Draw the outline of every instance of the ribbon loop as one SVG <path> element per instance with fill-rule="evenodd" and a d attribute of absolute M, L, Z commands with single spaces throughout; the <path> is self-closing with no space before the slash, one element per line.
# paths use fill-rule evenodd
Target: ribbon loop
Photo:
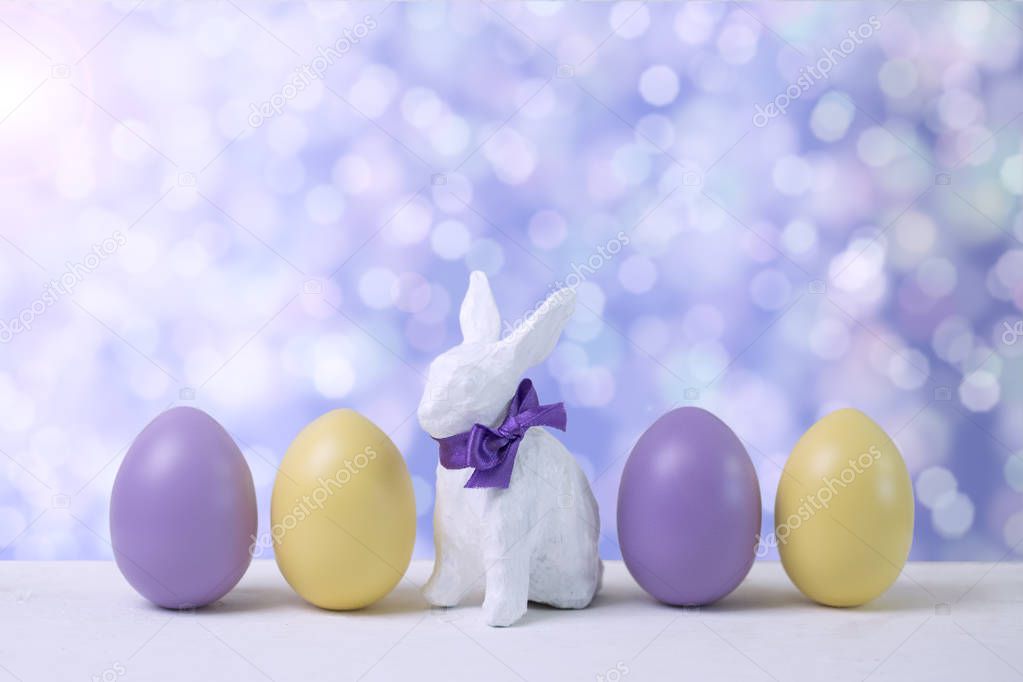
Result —
<path fill-rule="evenodd" d="M 477 423 L 468 431 L 438 440 L 441 465 L 448 469 L 474 468 L 474 472 L 466 484 L 466 488 L 508 487 L 519 444 L 528 430 L 538 426 L 547 426 L 564 431 L 567 427 L 567 416 L 563 402 L 541 405 L 531 380 L 523 379 L 509 405 L 507 416 L 496 429 Z"/>

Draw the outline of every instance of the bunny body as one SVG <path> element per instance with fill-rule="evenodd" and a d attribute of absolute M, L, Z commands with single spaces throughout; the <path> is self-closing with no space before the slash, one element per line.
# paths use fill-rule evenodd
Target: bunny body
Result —
<path fill-rule="evenodd" d="M 599 517 L 596 503 L 582 470 L 561 442 L 544 428 L 531 428 L 521 439 L 508 488 L 464 488 L 472 469 L 446 469 L 438 464 L 434 524 L 437 557 L 433 573 L 423 592 L 429 603 L 439 606 L 455 606 L 480 582 L 485 587 L 484 614 L 489 625 L 503 626 L 512 624 L 524 614 L 529 600 L 564 608 L 583 608 L 590 603 L 599 588 L 603 568 L 598 556 Z M 556 292 L 525 324 L 503 340 L 499 340 L 500 320 L 484 274 L 473 272 L 460 317 L 465 341 L 433 362 L 419 411 L 420 424 L 433 438 L 441 438 L 465 431 L 477 423 L 495 427 L 502 421 L 522 373 L 549 355 L 575 305 L 572 291 Z"/>

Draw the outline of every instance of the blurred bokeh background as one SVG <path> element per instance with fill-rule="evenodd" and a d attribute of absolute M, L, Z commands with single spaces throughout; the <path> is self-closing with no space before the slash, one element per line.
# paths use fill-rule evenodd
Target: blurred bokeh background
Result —
<path fill-rule="evenodd" d="M 563 399 L 571 412 L 567 442 L 589 476 L 601 506 L 604 557 L 618 558 L 614 519 L 619 472 L 636 437 L 668 408 L 691 403 L 717 412 L 745 442 L 760 474 L 767 530 L 781 467 L 799 435 L 824 413 L 847 404 L 865 410 L 895 438 L 910 468 L 918 501 L 914 559 L 999 559 L 1023 552 L 1023 156 L 1023 13 L 1011 3 L 800 3 L 741 5 L 634 3 L 185 3 L 134 0 L 114 3 L 3 3 L 0 12 L 0 559 L 109 559 L 108 496 L 120 460 L 137 431 L 171 404 L 193 404 L 210 412 L 236 437 L 253 469 L 265 532 L 276 465 L 295 433 L 334 406 L 353 406 L 391 434 L 413 472 L 420 520 L 416 556 L 433 556 L 431 520 L 436 449 L 413 418 L 429 360 L 459 340 L 457 312 L 470 269 L 487 271 L 507 321 L 517 320 L 557 286 L 575 286 L 581 306 L 550 361 L 532 374 L 544 401 Z"/>

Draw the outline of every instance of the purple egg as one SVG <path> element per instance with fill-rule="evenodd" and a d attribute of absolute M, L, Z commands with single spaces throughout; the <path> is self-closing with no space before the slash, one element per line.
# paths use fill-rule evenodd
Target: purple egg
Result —
<path fill-rule="evenodd" d="M 257 531 L 257 504 L 251 472 L 236 443 L 218 422 L 201 410 L 178 406 L 163 413 L 142 430 L 129 449 L 114 481 L 110 509 L 111 540 L 117 565 L 129 583 L 144 597 L 163 607 L 179 609 L 197 607 L 212 603 L 230 591 L 242 577 L 251 562 L 250 546 Z"/>
<path fill-rule="evenodd" d="M 733 431 L 710 412 L 696 407 L 683 407 L 663 415 L 640 437 L 625 465 L 619 489 L 617 520 L 620 548 L 627 568 L 639 584 L 656 599 L 672 605 L 703 605 L 719 600 L 736 588 L 748 573 L 754 561 L 761 522 L 761 499 L 757 475 L 747 452 Z"/>

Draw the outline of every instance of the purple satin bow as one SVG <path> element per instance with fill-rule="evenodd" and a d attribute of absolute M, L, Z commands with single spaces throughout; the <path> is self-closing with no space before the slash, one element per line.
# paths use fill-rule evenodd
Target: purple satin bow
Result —
<path fill-rule="evenodd" d="M 448 469 L 474 468 L 474 472 L 464 488 L 508 488 L 520 441 L 530 427 L 547 426 L 564 431 L 567 426 L 567 417 L 563 402 L 541 406 L 531 380 L 527 378 L 521 382 L 509 406 L 507 416 L 497 430 L 478 423 L 468 431 L 445 438 L 436 439 L 439 445 L 441 465 Z"/>

